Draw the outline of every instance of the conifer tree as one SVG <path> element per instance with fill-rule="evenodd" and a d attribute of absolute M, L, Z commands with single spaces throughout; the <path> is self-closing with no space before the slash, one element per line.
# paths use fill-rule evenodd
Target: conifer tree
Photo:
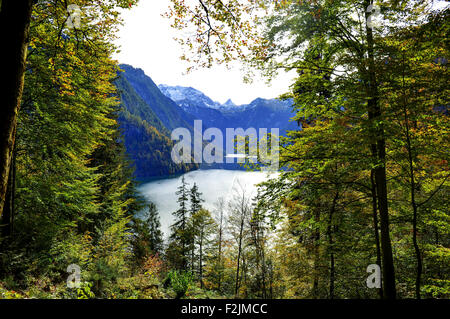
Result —
<path fill-rule="evenodd" d="M 173 264 L 179 269 L 186 270 L 187 268 L 189 248 L 189 213 L 188 204 L 189 202 L 188 185 L 185 180 L 184 175 L 181 180 L 181 184 L 178 188 L 176 194 L 178 197 L 177 201 L 179 205 L 179 209 L 173 213 L 175 220 L 171 226 L 170 245 L 171 254 L 169 255 Z"/>
<path fill-rule="evenodd" d="M 198 234 L 196 231 L 193 218 L 196 214 L 201 208 L 201 204 L 204 200 L 201 197 L 202 193 L 199 192 L 197 184 L 195 183 L 189 191 L 190 205 L 190 209 L 189 224 L 187 232 L 189 248 L 190 252 L 190 267 L 193 274 L 195 270 L 195 241 Z"/>
<path fill-rule="evenodd" d="M 152 255 L 160 255 L 163 251 L 163 239 L 161 229 L 160 219 L 158 211 L 154 203 L 149 203 L 146 211 L 143 216 L 135 217 L 133 219 L 133 225 L 132 227 L 134 235 L 133 244 L 134 255 L 138 264 L 142 265 L 146 258 Z"/>

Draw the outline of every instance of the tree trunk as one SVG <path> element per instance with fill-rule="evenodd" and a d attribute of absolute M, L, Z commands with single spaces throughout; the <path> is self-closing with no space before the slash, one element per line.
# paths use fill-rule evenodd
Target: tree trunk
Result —
<path fill-rule="evenodd" d="M 200 235 L 199 256 L 199 272 L 200 284 L 202 290 L 203 288 L 203 250 L 203 241 L 204 233 L 203 228 Z"/>
<path fill-rule="evenodd" d="M 329 246 L 330 258 L 330 274 L 329 291 L 329 295 L 330 299 L 334 299 L 335 274 L 335 261 L 334 257 L 333 238 L 333 216 L 335 211 L 336 203 L 338 199 L 339 195 L 339 192 L 336 192 L 336 194 L 333 200 L 332 206 L 329 213 L 329 217 L 327 229 L 328 242 Z"/>
<path fill-rule="evenodd" d="M 403 70 L 402 78 L 403 94 L 403 107 L 405 126 L 405 130 L 407 146 L 408 153 L 409 173 L 410 180 L 411 204 L 413 211 L 413 218 L 412 222 L 413 230 L 412 240 L 416 256 L 417 265 L 416 270 L 416 277 L 415 290 L 417 299 L 421 299 L 420 291 L 421 283 L 422 265 L 421 252 L 418 244 L 417 237 L 417 222 L 418 206 L 415 197 L 416 193 L 416 188 L 414 166 L 414 162 L 413 151 L 411 142 L 409 122 L 407 107 L 405 87 L 405 80 L 404 67 Z"/>
<path fill-rule="evenodd" d="M 191 238 L 192 242 L 191 255 L 191 270 L 192 274 L 194 274 L 195 268 L 194 263 L 195 265 L 194 261 L 195 255 L 194 257 L 195 253 L 195 247 L 194 238 L 195 237 Z"/>
<path fill-rule="evenodd" d="M 265 251 L 265 247 L 264 243 L 261 243 L 261 250 L 262 266 L 262 270 L 261 268 L 262 274 L 262 298 L 265 299 L 267 298 L 266 285 L 266 268 Z M 264 240 L 263 238 L 262 240 Z"/>
<path fill-rule="evenodd" d="M 416 274 L 416 288 L 415 286 L 416 293 L 416 297 L 417 299 L 421 299 L 420 289 L 421 287 L 421 278 L 423 265 L 422 264 L 421 252 L 418 244 L 417 237 L 417 206 L 415 202 L 414 194 L 413 190 L 411 195 L 412 199 L 413 213 L 413 243 L 416 256 L 417 263 Z M 414 188 L 414 183 L 412 180 L 412 183 L 411 188 Z M 413 180 L 413 177 L 410 178 Z"/>
<path fill-rule="evenodd" d="M 32 7 L 32 0 L 3 0 L 1 4 L 0 19 L 0 30 L 2 30 L 0 37 L 0 42 L 2 45 L 3 57 L 2 78 L 6 80 L 0 87 L 0 95 L 2 99 L 2 106 L 0 109 L 0 125 L 1 129 L 0 134 L 0 218 L 2 214 L 5 202 L 12 156 L 15 140 L 15 131 L 17 123 L 17 117 L 20 105 L 23 89 L 27 47 L 28 38 Z"/>
<path fill-rule="evenodd" d="M 372 29 L 366 26 L 366 32 L 368 48 L 368 59 L 369 65 L 367 77 L 368 83 L 368 113 L 369 119 L 372 123 L 374 140 L 372 144 L 375 144 L 377 153 L 373 154 L 376 164 L 374 170 L 378 204 L 380 216 L 381 243 L 383 267 L 383 279 L 384 297 L 387 299 L 396 299 L 395 273 L 389 227 L 389 217 L 387 193 L 387 183 L 385 162 L 386 154 L 386 145 L 383 126 L 381 122 L 375 123 L 382 120 L 381 114 L 381 109 L 378 102 L 378 85 L 376 79 L 374 56 L 374 42 Z M 371 1 L 365 0 L 365 9 L 371 4 Z M 370 13 L 366 12 L 366 21 L 369 17 Z"/>
<path fill-rule="evenodd" d="M 380 248 L 378 222 L 377 207 L 376 186 L 374 178 L 374 172 L 375 171 L 371 170 L 371 184 L 372 206 L 373 215 L 374 231 L 375 235 L 376 251 L 376 257 L 377 255 L 376 263 L 381 267 L 382 267 L 381 262 L 381 252 Z M 379 293 L 380 299 L 383 299 L 383 287 L 381 286 L 379 290 Z"/>
<path fill-rule="evenodd" d="M 237 266 L 236 276 L 235 291 L 235 298 L 238 298 L 239 284 L 239 278 L 240 266 L 240 262 L 242 246 L 242 242 L 244 223 L 244 216 L 241 216 L 240 230 L 239 237 L 238 251 Z M 242 214 L 244 214 L 243 211 Z"/>
<path fill-rule="evenodd" d="M 247 274 L 247 266 L 248 268 L 246 261 L 245 254 L 243 254 L 242 259 L 242 272 L 241 270 L 242 276 L 242 282 L 244 283 L 243 287 L 245 287 L 243 299 L 248 299 L 248 291 Z"/>
<path fill-rule="evenodd" d="M 314 262 L 313 281 L 313 285 L 312 294 L 314 299 L 318 299 L 319 297 L 319 268 L 319 264 L 320 254 L 319 249 L 320 231 L 318 225 L 314 233 Z M 314 218 L 317 225 L 319 224 L 320 220 L 320 212 L 317 210 L 314 214 Z"/>
<path fill-rule="evenodd" d="M 389 228 L 389 219 L 387 195 L 386 174 L 384 163 L 383 166 L 375 169 L 375 179 L 377 187 L 377 193 L 378 205 L 380 213 L 381 244 L 383 259 L 383 278 L 384 296 L 388 299 L 396 299 L 395 274 Z M 379 143 L 378 151 L 379 153 L 379 159 L 384 162 L 385 156 L 385 147 L 384 140 Z"/>
<path fill-rule="evenodd" d="M 7 190 L 3 212 L 0 225 L 1 235 L 4 241 L 3 244 L 7 244 L 11 239 L 13 231 L 14 212 L 15 210 L 14 206 L 15 200 L 15 151 L 13 151 L 13 156 L 10 170 L 9 174 Z"/>
<path fill-rule="evenodd" d="M 218 261 L 219 272 L 218 281 L 218 289 L 220 292 L 221 287 L 222 271 L 223 273 L 222 262 L 222 242 L 223 222 L 223 211 L 221 207 L 220 216 L 219 236 L 219 242 Z"/>

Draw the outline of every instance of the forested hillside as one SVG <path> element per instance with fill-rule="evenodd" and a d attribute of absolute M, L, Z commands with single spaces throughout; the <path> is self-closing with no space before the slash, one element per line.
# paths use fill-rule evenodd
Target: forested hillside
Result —
<path fill-rule="evenodd" d="M 118 79 L 113 82 L 117 88 L 121 102 L 118 119 L 127 152 L 132 160 L 135 168 L 135 176 L 140 180 L 157 176 L 164 176 L 182 173 L 198 167 L 198 165 L 192 164 L 177 164 L 172 161 L 171 156 L 171 151 L 173 146 L 173 142 L 170 138 L 170 132 L 164 125 L 148 104 L 139 96 L 123 74 L 120 71 Z M 170 101 L 164 101 L 167 103 L 173 103 Z"/>
<path fill-rule="evenodd" d="M 113 296 L 117 279 L 134 274 L 132 258 L 128 249 L 133 216 L 142 207 L 136 191 L 132 172 L 117 122 L 120 109 L 116 88 L 112 83 L 119 69 L 110 56 L 115 49 L 111 44 L 118 21 L 117 11 L 119 7 L 128 7 L 128 3 L 117 1 L 110 6 L 103 6 L 89 0 L 79 4 L 91 6 L 84 19 L 98 18 L 99 24 L 86 25 L 80 30 L 66 27 L 66 8 L 56 1 L 34 3 L 31 20 L 24 86 L 21 102 L 5 206 L 1 216 L 0 297 L 34 297 L 87 298 L 91 296 Z M 67 269 L 72 263 L 83 269 L 83 281 L 79 290 L 69 289 L 66 283 Z M 2 1 L 2 14 L 7 4 Z"/>
<path fill-rule="evenodd" d="M 168 130 L 173 130 L 179 127 L 184 127 L 192 130 L 193 124 L 193 117 L 192 117 L 181 109 L 177 104 L 163 94 L 149 76 L 145 74 L 143 70 L 127 65 L 122 64 L 120 66 L 124 71 L 122 75 L 130 84 L 136 92 L 152 110 Z"/>
<path fill-rule="evenodd" d="M 136 0 L 77 0 L 75 8 L 61 0 L 1 0 L 0 5 L 0 42 L 7 57 L 2 74 L 8 84 L 1 86 L 0 182 L 0 298 L 119 299 L 123 298 L 170 299 L 236 298 L 265 299 L 450 299 L 450 205 L 449 36 L 450 8 L 437 8 L 433 1 L 348 1 L 202 0 L 195 1 L 171 0 L 165 16 L 178 33 L 183 52 L 182 60 L 192 69 L 237 61 L 245 64 L 247 80 L 255 71 L 272 80 L 278 71 L 295 71 L 297 76 L 279 100 L 257 99 L 248 105 L 217 104 L 196 89 L 176 102 L 165 96 L 143 70 L 115 62 L 116 38 L 122 13 L 138 4 Z M 169 212 L 173 217 L 168 239 L 163 238 L 158 208 L 139 194 L 137 179 L 184 172 L 198 167 L 187 164 L 177 165 L 170 160 L 170 131 L 181 126 L 192 132 L 194 119 L 203 117 L 207 125 L 278 128 L 282 131 L 279 154 L 271 150 L 271 156 L 279 158 L 280 169 L 258 186 L 256 196 L 250 196 L 245 186 L 234 180 L 228 194 L 221 194 L 213 208 L 208 206 L 197 182 L 180 177 L 175 193 L 177 209 Z M 75 19 L 72 10 L 83 11 Z M 134 41 L 142 41 L 142 33 Z"/>
<path fill-rule="evenodd" d="M 292 114 L 292 99 L 285 101 L 274 99 L 270 100 L 259 98 L 246 105 L 222 105 L 213 101 L 200 91 L 192 88 L 180 87 L 172 87 L 165 85 L 156 86 L 150 77 L 141 70 L 128 65 L 119 65 L 123 69 L 115 83 L 119 91 L 123 108 L 119 117 L 119 122 L 124 135 L 125 145 L 136 166 L 136 176 L 141 180 L 151 177 L 164 176 L 185 172 L 199 167 L 204 168 L 246 169 L 239 165 L 222 163 L 206 164 L 178 165 L 172 162 L 170 154 L 173 144 L 170 138 L 170 132 L 177 128 L 187 128 L 193 137 L 194 131 L 194 120 L 202 120 L 202 133 L 209 128 L 216 128 L 220 130 L 225 138 L 227 128 L 255 128 L 258 133 L 260 128 L 276 128 L 280 130 L 280 134 L 285 135 L 288 129 L 297 129 L 298 123 L 291 120 Z M 217 143 L 219 147 L 223 149 L 225 156 L 226 139 Z"/>

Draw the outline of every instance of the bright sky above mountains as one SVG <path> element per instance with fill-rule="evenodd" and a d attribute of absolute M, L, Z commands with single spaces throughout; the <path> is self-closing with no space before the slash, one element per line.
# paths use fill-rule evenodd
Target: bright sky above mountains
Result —
<path fill-rule="evenodd" d="M 195 87 L 217 102 L 225 103 L 230 97 L 235 104 L 246 104 L 258 97 L 265 98 L 274 98 L 287 91 L 295 76 L 295 72 L 287 74 L 282 74 L 268 86 L 263 79 L 257 79 L 251 84 L 243 83 L 239 64 L 233 69 L 229 70 L 224 67 L 218 66 L 211 69 L 203 69 L 197 70 L 188 75 L 183 75 L 187 68 L 187 64 L 179 59 L 182 54 L 181 46 L 173 39 L 176 35 L 176 31 L 170 27 L 170 20 L 160 16 L 165 12 L 170 4 L 170 0 L 141 0 L 137 6 L 129 10 L 124 10 L 122 16 L 124 20 L 124 25 L 118 34 L 119 38 L 116 43 L 121 46 L 121 52 L 115 56 L 121 63 L 125 63 L 144 70 L 147 75 L 151 77 L 156 84 L 163 84 Z M 433 5 L 434 9 L 448 6 L 449 1 L 437 1 Z"/>
<path fill-rule="evenodd" d="M 170 27 L 170 21 L 161 16 L 169 6 L 169 0 L 141 0 L 138 6 L 123 12 L 124 25 L 119 32 L 119 38 L 116 43 L 121 46 L 121 52 L 114 57 L 121 63 L 129 64 L 142 69 L 158 84 L 190 86 L 200 90 L 217 102 L 224 103 L 230 98 L 237 104 L 246 104 L 258 97 L 267 98 L 274 98 L 287 91 L 295 74 L 282 74 L 269 87 L 263 79 L 256 80 L 251 84 L 243 83 L 239 64 L 230 70 L 220 66 L 209 69 L 202 69 L 194 71 L 188 75 L 183 75 L 187 68 L 187 64 L 179 59 L 182 52 L 181 48 L 173 38 L 177 32 Z"/>

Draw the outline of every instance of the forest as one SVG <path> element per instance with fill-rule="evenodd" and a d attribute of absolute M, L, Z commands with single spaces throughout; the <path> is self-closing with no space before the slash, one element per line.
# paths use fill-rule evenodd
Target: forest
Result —
<path fill-rule="evenodd" d="M 169 0 L 165 16 L 179 33 L 178 41 L 190 70 L 238 61 L 244 64 L 243 77 L 250 82 L 257 73 L 269 81 L 281 70 L 296 71 L 296 79 L 279 99 L 292 100 L 292 120 L 298 127 L 280 138 L 279 174 L 258 185 L 257 196 L 250 196 L 242 186 L 234 188 L 231 198 L 218 200 L 214 209 L 206 209 L 198 185 L 182 179 L 176 193 L 178 205 L 168 239 L 162 235 L 158 208 L 139 194 L 136 176 L 156 167 L 164 174 L 190 170 L 190 165 L 177 165 L 166 155 L 173 143 L 165 136 L 167 130 L 121 77 L 123 70 L 113 56 L 119 49 L 114 43 L 122 22 L 120 13 L 138 5 L 138 0 L 0 0 L 0 38 L 4 60 L 0 115 L 0 299 L 322 299 L 450 299 L 450 183 L 449 70 L 449 7 L 435 8 L 434 1 L 312 0 Z M 134 161 L 126 150 L 125 139 L 133 146 Z M 147 160 L 145 165 L 135 165 L 136 158 Z M 245 165 L 249 169 L 258 170 L 257 165 Z M 372 276 L 380 268 L 380 277 Z"/>

